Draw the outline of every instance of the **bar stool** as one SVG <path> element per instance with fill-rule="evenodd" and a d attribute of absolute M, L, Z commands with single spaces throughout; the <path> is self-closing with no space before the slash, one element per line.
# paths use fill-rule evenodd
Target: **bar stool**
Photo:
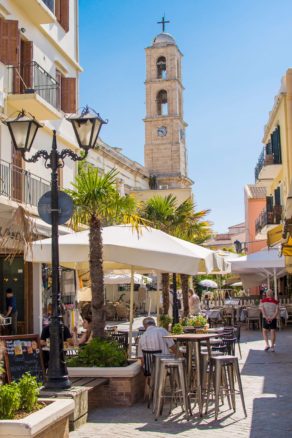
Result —
<path fill-rule="evenodd" d="M 186 372 L 186 362 L 184 358 L 159 358 L 159 370 L 156 382 L 157 382 L 157 396 L 155 414 L 155 420 L 157 420 L 158 416 L 162 414 L 163 404 L 166 398 L 170 398 L 170 413 L 171 411 L 173 401 L 181 400 L 182 409 L 185 413 L 187 419 L 189 419 L 189 414 L 191 414 L 190 406 L 186 386 L 186 380 L 185 376 Z M 166 394 L 166 389 L 167 377 L 169 380 L 170 390 L 170 394 Z"/>
<path fill-rule="evenodd" d="M 239 392 L 245 416 L 247 415 L 244 398 L 239 367 L 238 358 L 234 356 L 228 355 L 221 356 L 211 357 L 210 372 L 210 376 L 208 384 L 207 398 L 206 403 L 206 415 L 208 411 L 209 400 L 211 389 L 211 379 L 214 383 L 215 401 L 215 418 L 217 421 L 219 410 L 219 398 L 221 390 L 225 391 L 228 398 L 229 407 L 230 407 L 229 396 L 231 396 L 232 406 L 235 413 L 236 409 L 235 398 L 235 393 Z M 238 390 L 235 390 L 235 376 L 238 383 Z M 226 371 L 227 373 L 227 379 L 226 376 Z"/>
<path fill-rule="evenodd" d="M 152 389 L 152 393 L 153 405 L 152 412 L 155 413 L 156 409 L 157 397 L 158 381 L 160 373 L 160 359 L 165 358 L 169 358 L 171 359 L 176 357 L 175 354 L 171 353 L 156 353 L 153 355 L 152 370 L 150 382 L 150 386 Z"/>

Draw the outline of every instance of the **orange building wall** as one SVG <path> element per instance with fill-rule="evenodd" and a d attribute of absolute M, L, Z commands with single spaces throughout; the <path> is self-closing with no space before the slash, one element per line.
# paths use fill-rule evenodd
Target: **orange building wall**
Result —
<path fill-rule="evenodd" d="M 260 214 L 266 206 L 266 199 L 253 199 L 247 198 L 246 201 L 245 216 L 246 214 L 246 242 L 252 242 L 246 244 L 248 254 L 256 252 L 262 249 L 268 245 L 266 239 L 262 240 L 256 241 L 255 235 L 256 235 L 255 229 L 255 225 L 256 221 Z"/>

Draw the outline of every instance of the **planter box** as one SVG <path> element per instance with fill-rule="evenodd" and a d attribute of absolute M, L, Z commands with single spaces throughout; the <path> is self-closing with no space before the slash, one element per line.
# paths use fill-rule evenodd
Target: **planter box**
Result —
<path fill-rule="evenodd" d="M 145 379 L 140 362 L 136 361 L 125 367 L 69 367 L 68 372 L 70 377 L 97 377 L 106 378 L 109 380 L 108 384 L 103 385 L 96 388 L 89 392 L 88 397 L 89 409 L 99 407 L 126 406 L 130 406 L 142 398 L 144 391 Z"/>
<path fill-rule="evenodd" d="M 69 417 L 74 409 L 74 401 L 69 399 L 59 399 L 55 401 L 43 399 L 39 399 L 42 401 L 48 402 L 48 405 L 42 409 L 29 415 L 23 419 L 15 420 L 0 420 L 0 437 L 11 438 L 33 437 L 34 438 L 69 438 Z"/>

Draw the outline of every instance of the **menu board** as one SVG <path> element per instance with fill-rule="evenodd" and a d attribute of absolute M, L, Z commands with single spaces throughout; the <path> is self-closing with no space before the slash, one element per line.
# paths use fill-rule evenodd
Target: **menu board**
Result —
<path fill-rule="evenodd" d="M 3 336 L 0 337 L 0 350 L 4 351 L 4 359 L 8 383 L 19 380 L 25 372 L 29 372 L 33 376 L 37 377 L 37 381 L 44 382 L 44 370 L 41 349 L 38 335 L 29 334 L 27 335 Z"/>

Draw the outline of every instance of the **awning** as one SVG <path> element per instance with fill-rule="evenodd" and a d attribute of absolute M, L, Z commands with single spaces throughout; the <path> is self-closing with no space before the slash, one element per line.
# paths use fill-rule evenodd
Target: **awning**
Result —
<path fill-rule="evenodd" d="M 281 243 L 283 230 L 283 224 L 280 224 L 275 227 L 267 232 L 267 241 L 268 247 L 272 247 L 276 245 L 277 244 Z"/>
<path fill-rule="evenodd" d="M 281 249 L 282 249 L 282 254 L 285 256 L 292 256 L 292 238 L 290 235 L 286 241 L 287 242 L 283 242 Z"/>

